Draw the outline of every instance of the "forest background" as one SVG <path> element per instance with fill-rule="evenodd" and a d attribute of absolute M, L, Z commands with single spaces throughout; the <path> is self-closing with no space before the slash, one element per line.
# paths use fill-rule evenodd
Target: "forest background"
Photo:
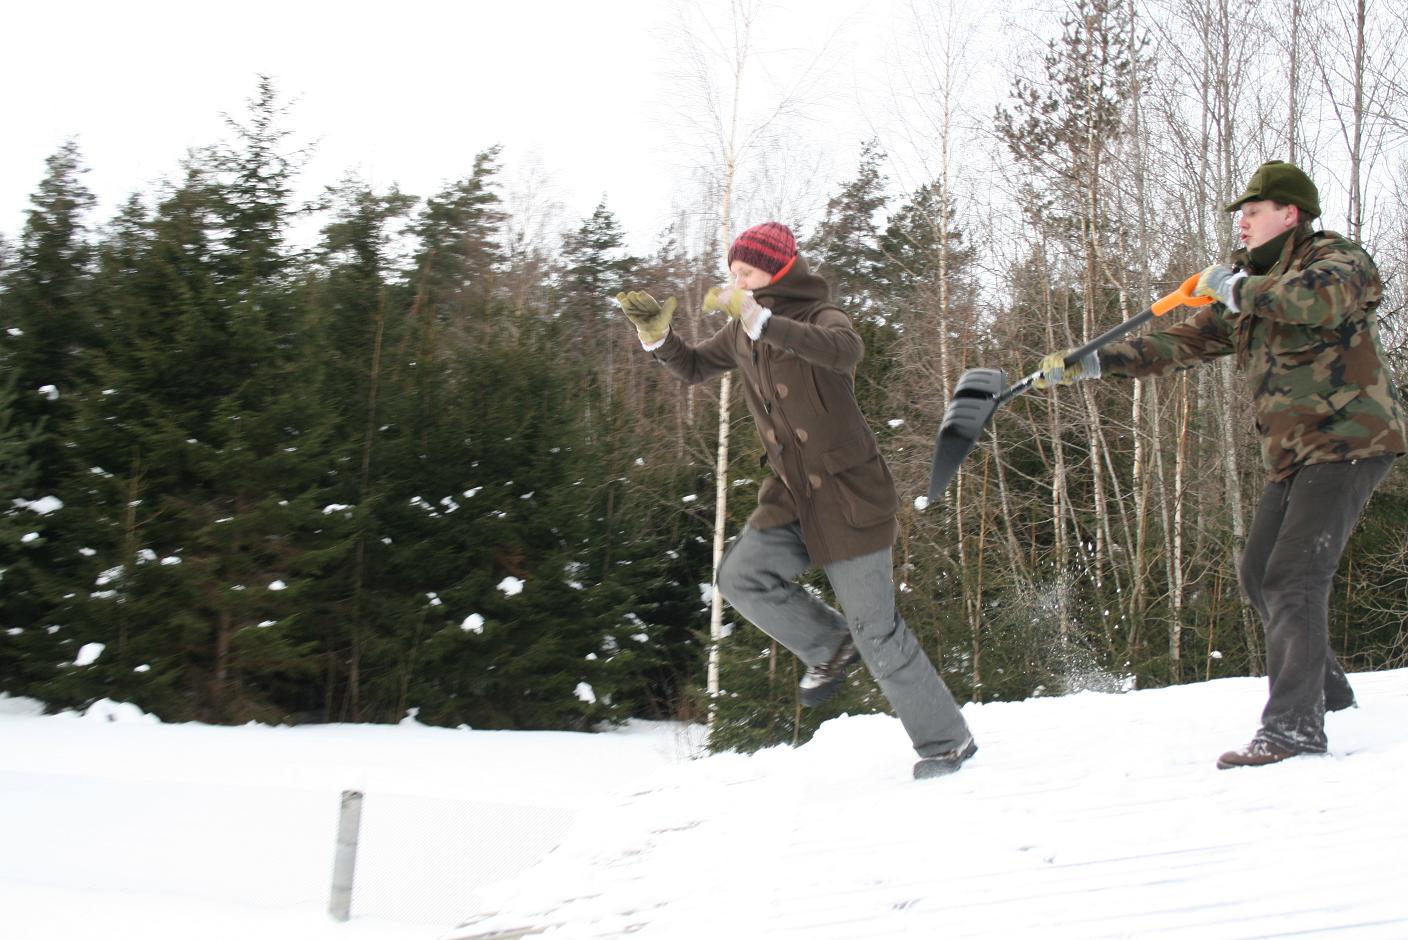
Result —
<path fill-rule="evenodd" d="M 827 133 L 823 51 L 759 52 L 759 4 L 684 7 L 669 37 L 689 196 L 645 252 L 604 201 L 564 227 L 530 185 L 506 187 L 502 149 L 480 151 L 459 178 L 423 198 L 349 174 L 312 203 L 295 196 L 307 150 L 276 81 L 263 76 L 222 139 L 188 153 L 180 173 L 98 219 L 76 140 L 49 157 L 20 233 L 0 242 L 0 686 L 63 709 L 106 698 L 132 702 L 168 721 L 420 721 L 480 728 L 589 728 L 627 717 L 712 718 L 716 747 L 802 741 L 830 715 L 886 707 L 865 678 L 824 710 L 799 709 L 796 660 L 717 604 L 708 583 L 720 536 L 734 534 L 753 505 L 761 450 L 727 383 L 684 388 L 644 354 L 611 298 L 625 288 L 680 298 L 676 328 L 695 341 L 722 325 L 698 309 L 704 291 L 723 277 L 723 247 L 741 227 L 771 217 L 792 225 L 868 344 L 856 389 L 899 483 L 903 505 L 896 560 L 902 610 L 961 701 L 1121 689 L 1261 673 L 1260 626 L 1237 592 L 1234 563 L 1263 480 L 1245 387 L 1228 360 L 1150 383 L 1113 380 L 1023 397 L 1005 408 L 940 505 L 923 506 L 930 446 L 955 380 L 969 366 L 1028 373 L 1040 355 L 1098 334 L 1234 247 L 1232 220 L 1223 210 L 1262 159 L 1292 159 L 1320 182 L 1326 226 L 1366 244 L 1387 286 L 1379 324 L 1400 390 L 1408 380 L 1408 87 L 1403 10 L 1366 0 L 1274 2 L 1069 0 L 1043 19 L 1035 48 L 985 49 L 956 5 L 916 3 L 888 67 L 900 134 L 856 141 L 847 177 L 820 191 L 816 139 Z M 1395 468 L 1351 542 L 1333 605 L 1332 643 L 1353 670 L 1408 665 L 1408 470 Z M 997 90 L 971 83 L 1006 62 Z"/>

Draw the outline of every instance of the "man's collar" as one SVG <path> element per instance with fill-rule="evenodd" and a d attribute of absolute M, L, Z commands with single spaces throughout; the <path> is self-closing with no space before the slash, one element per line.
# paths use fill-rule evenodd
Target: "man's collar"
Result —
<path fill-rule="evenodd" d="M 1310 222 L 1305 221 L 1253 249 L 1239 248 L 1232 256 L 1233 263 L 1245 268 L 1254 275 L 1264 275 L 1279 266 L 1284 267 L 1290 256 L 1305 240 L 1313 235 L 1314 231 Z"/>

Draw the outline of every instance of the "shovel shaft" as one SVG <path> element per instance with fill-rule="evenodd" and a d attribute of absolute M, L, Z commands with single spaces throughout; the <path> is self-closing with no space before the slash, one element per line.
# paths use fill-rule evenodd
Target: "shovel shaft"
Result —
<path fill-rule="evenodd" d="M 1138 315 L 1123 322 L 1080 347 L 1076 348 L 1064 358 L 1064 364 L 1069 367 L 1074 365 L 1087 355 L 1114 340 L 1146 323 L 1157 314 L 1151 307 Z M 1039 371 L 1026 376 L 1004 389 L 995 399 L 995 405 L 999 406 L 1028 391 L 1043 374 Z"/>
<path fill-rule="evenodd" d="M 1007 387 L 996 397 L 995 404 L 999 406 L 1024 393 L 1031 388 L 1035 381 L 1042 376 L 1042 372 L 1036 372 L 1027 376 Z"/>
<path fill-rule="evenodd" d="M 1065 357 L 1064 362 L 1067 367 L 1073 366 L 1090 353 L 1098 349 L 1129 332 L 1145 324 L 1156 315 L 1152 307 L 1143 312 L 1121 323 L 1083 345 L 1073 350 Z"/>
<path fill-rule="evenodd" d="M 1200 275 L 1193 275 L 1180 284 L 1179 288 L 1157 300 L 1145 311 L 1121 323 L 1076 349 L 1064 358 L 1065 366 L 1072 366 L 1089 354 L 1125 334 L 1143 325 L 1155 317 L 1160 316 L 1180 306 L 1202 306 L 1211 303 L 1211 298 L 1195 295 Z"/>
<path fill-rule="evenodd" d="M 950 405 L 936 439 L 928 493 L 931 502 L 939 499 L 998 407 L 1029 390 L 1044 373 L 1037 371 L 998 392 L 1004 374 L 997 370 L 972 369 L 959 382 L 959 395 Z M 1118 325 L 1067 354 L 1063 360 L 1067 367 L 1073 366 L 1086 356 L 1110 342 L 1143 325 L 1152 319 L 1180 306 L 1201 306 L 1211 302 L 1211 298 L 1196 296 L 1199 275 L 1194 275 L 1183 282 L 1178 289 L 1158 299 L 1145 311 Z"/>

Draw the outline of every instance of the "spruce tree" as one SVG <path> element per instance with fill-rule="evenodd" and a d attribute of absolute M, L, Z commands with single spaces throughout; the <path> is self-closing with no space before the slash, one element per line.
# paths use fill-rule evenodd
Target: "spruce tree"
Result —
<path fill-rule="evenodd" d="M 18 424 L 16 372 L 0 371 L 0 494 L 6 494 L 0 505 L 0 596 L 10 594 L 25 582 L 24 566 L 31 539 L 33 513 L 17 494 L 32 493 L 37 471 L 31 453 L 37 437 L 36 429 Z M 4 691 L 22 691 L 24 683 L 37 666 L 44 668 L 43 633 L 15 617 L 19 610 L 12 607 L 0 624 L 0 689 Z"/>
<path fill-rule="evenodd" d="M 129 205 L 104 246 L 102 348 L 94 366 L 101 380 L 84 399 L 80 448 L 93 464 L 84 500 L 95 522 L 91 535 L 103 589 L 87 592 L 79 613 L 86 639 L 106 645 L 95 667 L 54 677 L 47 698 L 76 704 L 116 691 L 166 717 L 229 720 L 279 717 L 278 690 L 308 672 L 312 663 L 289 629 L 307 585 L 306 556 L 317 549 L 321 517 L 326 421 L 317 407 L 316 366 L 308 357 L 294 263 L 281 246 L 290 215 L 291 166 L 281 152 L 277 102 L 264 81 L 247 125 L 236 124 L 236 143 L 193 155 L 183 182 L 166 197 L 148 224 Z"/>
<path fill-rule="evenodd" d="M 879 218 L 886 205 L 885 180 L 880 168 L 885 156 L 874 139 L 862 145 L 857 175 L 829 200 L 822 222 L 802 247 L 818 272 L 828 280 L 836 304 L 850 317 L 866 345 L 866 354 L 856 374 L 856 395 L 862 409 L 877 430 L 883 429 L 886 416 L 881 413 L 885 400 L 884 390 L 893 358 L 890 351 L 896 338 L 894 321 L 901 312 L 895 309 L 896 298 L 886 292 L 884 255 L 882 251 Z"/>
<path fill-rule="evenodd" d="M 884 318 L 887 314 L 882 277 L 884 261 L 880 248 L 879 216 L 886 204 L 885 179 L 880 167 L 886 157 L 875 139 L 863 143 L 856 176 L 828 201 L 823 218 L 816 230 L 803 246 L 817 273 L 827 278 L 837 304 L 858 323 L 873 317 Z"/>
<path fill-rule="evenodd" d="M 326 503 L 326 448 L 332 425 L 318 398 L 318 352 L 304 342 L 309 326 L 307 305 L 301 301 L 299 263 L 283 244 L 294 213 L 292 194 L 301 154 L 288 152 L 290 132 L 283 125 L 286 111 L 269 79 L 262 78 L 244 122 L 229 120 L 235 138 L 213 152 L 211 164 L 218 248 L 215 254 L 217 303 L 226 345 L 218 366 L 227 370 L 213 399 L 210 452 L 215 459 L 191 549 L 201 575 L 207 649 L 198 661 L 205 677 L 201 711 L 219 720 L 241 720 L 254 714 L 272 714 L 268 687 L 309 671 L 313 663 L 300 657 L 291 622 L 312 582 L 308 554 L 321 549 L 320 514 Z"/>
<path fill-rule="evenodd" d="M 562 248 L 562 271 L 559 278 L 558 316 L 563 339 L 585 362 L 595 390 L 592 401 L 604 408 L 612 399 L 623 334 L 614 297 L 629 283 L 639 262 L 626 251 L 624 235 L 615 216 L 603 201 L 577 229 L 564 237 Z"/>
<path fill-rule="evenodd" d="M 88 356 L 93 339 L 90 310 L 92 254 L 86 217 L 95 200 L 80 178 L 85 172 L 76 144 L 69 141 L 46 161 L 46 173 L 33 196 L 13 264 L 7 269 L 0 298 L 0 362 L 11 394 L 10 427 L 19 431 L 26 454 L 11 458 L 25 467 L 25 488 L 8 495 L 42 511 L 26 512 L 22 545 L 6 564 L 5 587 L 0 596 L 0 629 L 25 631 L 16 639 L 24 648 L 17 674 L 4 680 L 25 693 L 72 662 L 78 648 L 72 622 L 72 603 L 87 565 L 79 551 L 83 534 L 67 504 L 66 482 L 79 472 L 81 457 L 72 445 L 74 407 L 88 379 Z"/>
<path fill-rule="evenodd" d="M 591 578 L 576 561 L 591 538 L 590 497 L 582 461 L 583 437 L 573 400 L 579 388 L 568 369 L 548 351 L 522 347 L 505 336 L 465 352 L 447 402 L 477 403 L 477 407 L 446 407 L 434 426 L 416 415 L 386 442 L 389 473 L 401 481 L 384 502 L 384 528 L 392 542 L 382 550 L 383 572 L 404 585 L 418 636 L 402 657 L 416 656 L 419 667 L 409 674 L 408 705 L 421 707 L 425 721 L 490 727 L 583 727 L 610 713 L 605 700 L 585 701 L 574 693 L 579 683 L 595 684 L 603 655 L 604 620 L 614 624 L 617 610 L 590 586 Z"/>
<path fill-rule="evenodd" d="M 31 424 L 43 421 L 47 428 L 39 453 L 39 487 L 54 485 L 61 471 L 61 440 L 68 415 L 67 393 L 74 392 L 81 374 L 81 351 L 89 340 L 89 320 L 85 313 L 92 252 L 89 244 L 86 217 L 95 200 L 80 178 L 86 171 L 75 142 L 69 141 L 46 161 L 46 174 L 32 198 L 14 267 L 8 272 L 0 302 L 0 315 L 7 328 L 5 359 L 16 376 L 20 394 L 15 404 L 20 421 Z"/>
<path fill-rule="evenodd" d="M 391 711 L 368 715 L 363 704 L 363 676 L 379 671 L 374 656 L 368 659 L 366 637 L 390 632 L 403 607 L 395 585 L 386 586 L 378 576 L 382 538 L 379 513 L 389 487 L 383 476 L 382 438 L 396 427 L 386 416 L 395 411 L 398 385 L 389 380 L 391 353 L 404 333 L 409 293 L 397 274 L 391 249 L 395 232 L 416 200 L 394 189 L 380 195 L 359 180 L 349 179 L 334 191 L 333 220 L 323 229 L 313 301 L 315 309 L 312 341 L 320 350 L 320 398 L 332 424 L 326 455 L 329 487 L 320 525 L 326 548 L 309 558 L 314 584 L 303 605 L 307 613 L 299 634 L 324 651 L 319 683 L 309 685 L 296 705 L 299 712 L 318 712 L 325 718 L 400 717 Z"/>
<path fill-rule="evenodd" d="M 502 231 L 506 217 L 498 193 L 499 147 L 492 147 L 476 155 L 470 175 L 449 185 L 427 201 L 411 230 L 420 240 L 413 267 L 417 290 L 425 292 L 421 313 L 444 326 L 476 336 L 486 325 L 503 262 Z"/>

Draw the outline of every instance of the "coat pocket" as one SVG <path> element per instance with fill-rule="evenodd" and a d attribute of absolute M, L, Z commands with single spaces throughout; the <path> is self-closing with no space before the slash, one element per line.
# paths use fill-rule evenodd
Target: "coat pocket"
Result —
<path fill-rule="evenodd" d="M 898 498 L 892 477 L 873 439 L 869 438 L 833 449 L 822 455 L 822 464 L 834 485 L 838 503 L 846 520 L 855 528 L 865 528 L 881 524 L 894 517 L 898 510 Z"/>

